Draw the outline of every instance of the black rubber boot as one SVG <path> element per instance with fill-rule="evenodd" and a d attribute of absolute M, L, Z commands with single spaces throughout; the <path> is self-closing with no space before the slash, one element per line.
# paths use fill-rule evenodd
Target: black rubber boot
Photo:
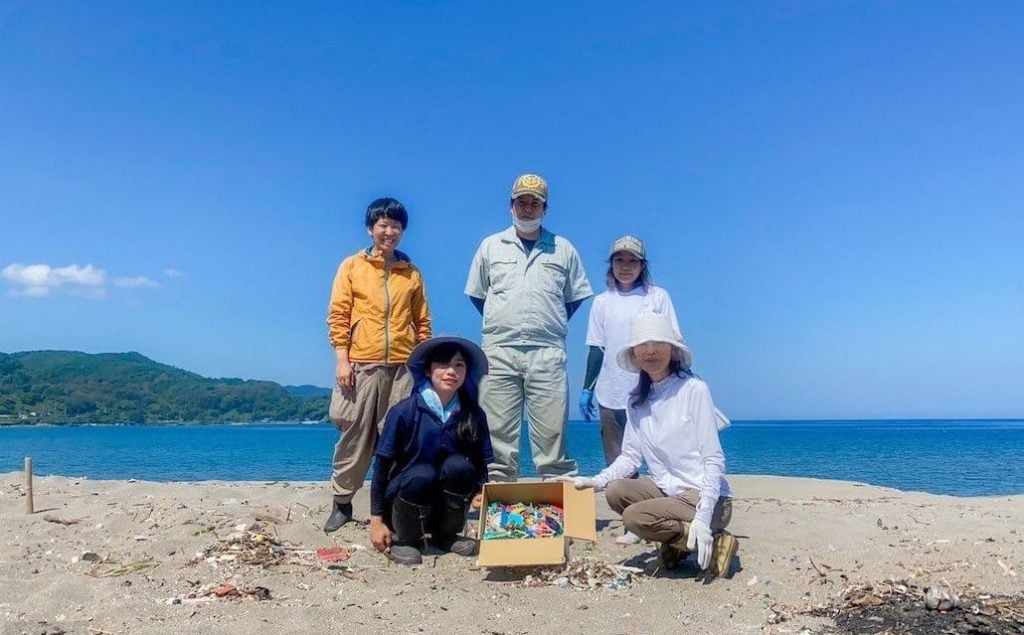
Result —
<path fill-rule="evenodd" d="M 345 503 L 340 503 L 334 500 L 332 511 L 323 528 L 323 531 L 328 534 L 336 531 L 345 524 L 353 520 L 353 508 L 351 502 Z"/>
<path fill-rule="evenodd" d="M 441 550 L 468 557 L 476 554 L 478 547 L 477 541 L 459 534 L 464 529 L 469 501 L 468 497 L 445 491 L 443 495 L 441 504 L 435 507 L 432 521 L 433 543 Z"/>
<path fill-rule="evenodd" d="M 397 496 L 392 507 L 391 519 L 395 535 L 395 539 L 390 549 L 390 559 L 397 563 L 407 565 L 416 565 L 422 563 L 422 555 L 418 546 L 423 539 L 431 508 L 412 504 Z"/>

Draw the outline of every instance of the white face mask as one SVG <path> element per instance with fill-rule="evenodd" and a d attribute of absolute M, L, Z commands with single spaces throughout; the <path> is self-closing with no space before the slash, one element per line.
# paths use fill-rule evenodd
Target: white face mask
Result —
<path fill-rule="evenodd" d="M 517 217 L 514 210 L 512 210 L 511 214 L 514 227 L 521 233 L 531 233 L 537 231 L 541 226 L 543 219 L 543 215 L 533 220 L 524 220 Z"/>

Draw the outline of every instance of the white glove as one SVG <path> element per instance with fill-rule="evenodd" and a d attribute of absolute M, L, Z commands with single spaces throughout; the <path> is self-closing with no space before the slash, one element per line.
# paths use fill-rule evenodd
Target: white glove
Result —
<path fill-rule="evenodd" d="M 687 550 L 697 552 L 697 562 L 702 570 L 707 569 L 711 563 L 713 547 L 713 539 L 710 527 L 706 521 L 695 518 L 690 524 L 687 541 Z"/>
<path fill-rule="evenodd" d="M 570 483 L 577 489 L 593 488 L 597 491 L 600 491 L 604 489 L 595 478 L 587 477 L 582 477 L 564 476 L 565 475 L 555 477 L 551 480 Z"/>

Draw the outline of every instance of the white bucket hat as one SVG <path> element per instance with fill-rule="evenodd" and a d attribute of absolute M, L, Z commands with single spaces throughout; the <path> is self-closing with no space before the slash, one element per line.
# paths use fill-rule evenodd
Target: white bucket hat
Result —
<path fill-rule="evenodd" d="M 635 373 L 639 372 L 633 357 L 633 347 L 646 342 L 663 342 L 673 345 L 672 358 L 680 361 L 684 369 L 690 368 L 692 361 L 692 352 L 668 315 L 645 312 L 637 315 L 632 319 L 629 344 L 617 354 L 617 362 L 620 368 Z"/>

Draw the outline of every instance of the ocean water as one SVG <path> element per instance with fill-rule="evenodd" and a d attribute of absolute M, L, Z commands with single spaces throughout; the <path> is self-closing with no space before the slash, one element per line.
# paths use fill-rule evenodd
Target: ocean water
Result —
<path fill-rule="evenodd" d="M 962 496 L 1024 494 L 1024 420 L 885 420 L 881 421 L 738 421 L 721 433 L 729 474 L 764 474 L 848 480 L 903 489 Z M 36 475 L 86 476 L 91 479 L 134 479 L 162 481 L 203 480 L 328 480 L 336 430 L 329 424 L 209 424 L 188 426 L 24 426 L 0 427 L 0 472 L 20 471 L 25 457 L 32 456 Z M 569 453 L 579 461 L 581 474 L 594 474 L 604 466 L 598 426 L 575 421 L 569 423 Z M 527 450 L 524 446 L 523 476 L 534 474 Z"/>

